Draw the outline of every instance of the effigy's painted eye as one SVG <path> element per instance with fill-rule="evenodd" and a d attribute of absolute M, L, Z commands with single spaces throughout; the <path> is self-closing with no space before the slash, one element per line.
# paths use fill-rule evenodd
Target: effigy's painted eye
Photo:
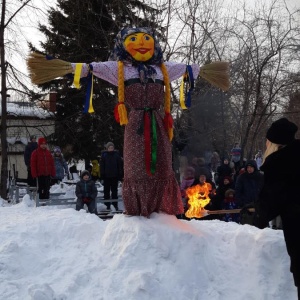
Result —
<path fill-rule="evenodd" d="M 150 40 L 150 36 L 146 35 L 144 37 L 145 40 Z"/>
<path fill-rule="evenodd" d="M 136 37 L 130 37 L 130 41 L 136 41 Z"/>

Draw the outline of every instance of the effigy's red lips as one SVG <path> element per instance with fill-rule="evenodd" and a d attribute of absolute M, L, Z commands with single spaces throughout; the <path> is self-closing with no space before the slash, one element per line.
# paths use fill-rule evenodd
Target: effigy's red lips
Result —
<path fill-rule="evenodd" d="M 143 48 L 138 48 L 140 49 L 135 49 L 136 51 L 142 54 L 148 53 L 147 52 L 151 49 Z"/>

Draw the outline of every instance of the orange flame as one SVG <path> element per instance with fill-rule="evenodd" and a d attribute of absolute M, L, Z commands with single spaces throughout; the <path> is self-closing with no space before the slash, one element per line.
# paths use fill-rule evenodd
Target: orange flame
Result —
<path fill-rule="evenodd" d="M 197 217 L 195 218 L 200 218 L 204 216 L 205 215 L 205 211 L 204 207 L 210 202 L 209 194 L 212 190 L 212 187 L 210 183 L 204 182 L 206 183 L 200 184 L 187 188 L 186 193 L 186 194 L 188 198 L 188 205 L 189 207 L 185 214 L 186 217 L 190 218 Z"/>

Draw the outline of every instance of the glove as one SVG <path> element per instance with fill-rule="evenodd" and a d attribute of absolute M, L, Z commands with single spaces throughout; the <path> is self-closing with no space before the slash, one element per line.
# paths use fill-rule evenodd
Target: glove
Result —
<path fill-rule="evenodd" d="M 90 203 L 91 202 L 91 198 L 87 197 L 83 197 L 83 199 L 82 199 L 84 203 Z"/>

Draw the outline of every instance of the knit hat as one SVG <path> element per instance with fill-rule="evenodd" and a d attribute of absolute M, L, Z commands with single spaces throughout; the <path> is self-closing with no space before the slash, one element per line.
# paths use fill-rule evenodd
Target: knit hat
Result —
<path fill-rule="evenodd" d="M 228 195 L 231 194 L 235 195 L 235 190 L 231 189 L 227 189 L 229 190 L 226 190 L 225 195 L 226 198 L 230 196 Z"/>
<path fill-rule="evenodd" d="M 56 146 L 55 148 L 54 146 L 53 152 L 56 153 L 61 153 L 61 151 L 60 147 Z"/>
<path fill-rule="evenodd" d="M 84 170 L 83 172 L 82 170 L 81 177 L 82 178 L 86 175 L 88 175 L 90 178 L 90 172 L 88 170 Z"/>
<path fill-rule="evenodd" d="M 30 137 L 30 141 L 33 141 L 31 140 L 36 139 L 36 135 L 31 135 Z"/>
<path fill-rule="evenodd" d="M 115 147 L 113 146 L 115 145 L 111 142 L 108 142 L 106 145 L 106 149 L 107 149 L 111 146 Z"/>
<path fill-rule="evenodd" d="M 223 181 L 226 179 L 231 183 L 232 182 L 232 178 L 229 176 L 224 176 Z"/>
<path fill-rule="evenodd" d="M 185 176 L 191 175 L 189 176 L 195 176 L 195 169 L 193 167 L 189 166 L 185 169 L 184 175 L 185 173 Z"/>
<path fill-rule="evenodd" d="M 253 167 L 256 171 L 257 169 L 257 164 L 255 160 L 248 160 L 246 163 L 245 167 L 247 168 L 249 166 Z"/>
<path fill-rule="evenodd" d="M 285 118 L 282 118 L 272 123 L 270 127 L 267 132 L 266 137 L 270 142 L 281 145 L 286 145 L 294 141 L 296 132 L 297 132 L 298 128 L 296 125 Z"/>
<path fill-rule="evenodd" d="M 47 142 L 45 138 L 44 137 L 40 137 L 38 140 L 38 144 L 39 146 L 43 144 L 47 144 Z"/>

